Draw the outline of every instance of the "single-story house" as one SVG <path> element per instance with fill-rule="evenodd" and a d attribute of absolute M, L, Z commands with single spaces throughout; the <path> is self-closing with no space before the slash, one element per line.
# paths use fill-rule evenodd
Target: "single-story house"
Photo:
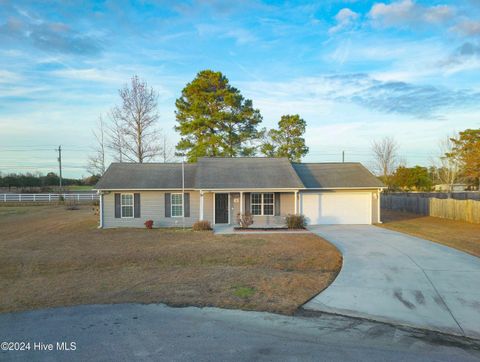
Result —
<path fill-rule="evenodd" d="M 458 183 L 456 184 L 438 184 L 434 186 L 434 190 L 436 191 L 443 192 L 441 191 L 454 192 L 462 192 L 467 190 L 468 189 L 468 185 L 466 184 Z"/>
<path fill-rule="evenodd" d="M 123 227 L 144 227 L 145 220 L 153 220 L 156 227 L 190 226 L 198 220 L 207 220 L 213 224 L 237 224 L 237 215 L 249 212 L 253 215 L 254 226 L 275 225 L 284 224 L 286 214 L 303 214 L 309 224 L 370 224 L 380 222 L 380 193 L 385 186 L 360 163 L 292 163 L 286 158 L 265 158 L 253 157 L 231 158 L 204 157 L 193 163 L 112 163 L 95 187 L 100 196 L 100 227 L 106 228 Z"/>

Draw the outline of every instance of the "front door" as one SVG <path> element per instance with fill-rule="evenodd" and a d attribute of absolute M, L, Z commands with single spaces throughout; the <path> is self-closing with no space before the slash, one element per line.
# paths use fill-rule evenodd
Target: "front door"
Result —
<path fill-rule="evenodd" d="M 215 196 L 215 223 L 218 224 L 228 224 L 229 222 L 228 198 L 229 194 L 227 193 L 216 193 Z"/>

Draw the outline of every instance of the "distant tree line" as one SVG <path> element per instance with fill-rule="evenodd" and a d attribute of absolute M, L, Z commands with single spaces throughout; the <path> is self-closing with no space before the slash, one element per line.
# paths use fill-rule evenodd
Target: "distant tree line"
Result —
<path fill-rule="evenodd" d="M 50 172 L 45 175 L 28 173 L 22 174 L 13 173 L 4 175 L 0 174 L 0 187 L 5 188 L 22 188 L 33 187 L 44 188 L 57 187 L 59 184 L 59 177 L 55 172 Z M 99 178 L 94 176 L 93 176 L 82 179 L 62 178 L 62 184 L 66 186 L 77 185 L 89 185 L 87 186 L 95 185 Z"/>
<path fill-rule="evenodd" d="M 373 142 L 372 151 L 375 161 L 375 169 L 380 178 L 390 190 L 401 190 L 430 191 L 434 185 L 444 184 L 447 190 L 451 191 L 455 183 L 464 183 L 475 189 L 480 188 L 480 129 L 468 129 L 443 139 L 439 143 L 439 156 L 431 160 L 432 166 L 424 167 L 417 165 L 413 167 L 406 167 L 405 162 L 398 159 L 398 145 L 393 138 L 387 137 Z"/>

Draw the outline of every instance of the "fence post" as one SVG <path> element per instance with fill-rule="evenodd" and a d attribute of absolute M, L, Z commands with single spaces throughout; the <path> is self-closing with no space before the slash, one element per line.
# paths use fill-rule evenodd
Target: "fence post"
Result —
<path fill-rule="evenodd" d="M 33 201 L 36 202 L 36 194 L 33 194 Z"/>
<path fill-rule="evenodd" d="M 51 202 L 51 195 L 49 192 L 48 197 L 48 201 Z"/>
<path fill-rule="evenodd" d="M 19 198 L 19 202 L 21 202 L 21 194 L 18 194 Z"/>
<path fill-rule="evenodd" d="M 6 202 L 6 194 L 4 194 L 4 202 Z"/>

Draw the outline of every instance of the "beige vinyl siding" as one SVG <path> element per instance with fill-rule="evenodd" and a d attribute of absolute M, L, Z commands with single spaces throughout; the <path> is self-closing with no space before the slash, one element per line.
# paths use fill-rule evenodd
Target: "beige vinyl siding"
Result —
<path fill-rule="evenodd" d="M 281 193 L 280 196 L 280 212 L 281 216 L 285 216 L 289 214 L 294 214 L 295 212 L 295 194 L 293 193 Z"/>
<path fill-rule="evenodd" d="M 231 193 L 230 196 L 230 223 L 233 224 L 237 224 L 237 216 L 240 212 L 240 193 Z M 234 201 L 237 200 L 237 202 Z"/>
<path fill-rule="evenodd" d="M 140 191 L 140 196 L 141 214 L 140 218 L 115 218 L 114 191 L 103 195 L 104 228 L 127 227 L 143 227 L 146 220 L 154 220 L 154 227 L 182 227 L 182 217 L 175 217 L 165 218 L 165 191 Z M 199 219 L 199 191 L 184 191 L 190 193 L 190 217 L 185 218 L 185 225 L 190 226 Z M 179 191 L 166 191 L 169 193 L 175 193 Z"/>
<path fill-rule="evenodd" d="M 204 201 L 204 210 L 203 219 L 208 221 L 213 225 L 214 220 L 213 219 L 213 213 L 214 205 L 213 207 L 214 198 L 214 194 L 209 192 L 204 192 L 204 197 L 203 195 Z"/>

